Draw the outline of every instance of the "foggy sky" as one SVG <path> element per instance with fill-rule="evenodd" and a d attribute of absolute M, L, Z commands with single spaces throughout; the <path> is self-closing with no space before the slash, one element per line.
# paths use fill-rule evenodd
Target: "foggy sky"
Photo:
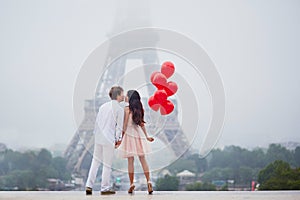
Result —
<path fill-rule="evenodd" d="M 231 144 L 249 147 L 266 145 L 272 142 L 300 141 L 300 81 L 299 77 L 300 71 L 300 1 L 250 1 L 162 1 L 154 0 L 148 3 L 151 15 L 150 19 L 152 26 L 173 30 L 183 34 L 195 41 L 204 48 L 215 64 L 223 80 L 226 94 L 226 117 L 225 124 L 218 146 Z M 106 40 L 116 18 L 117 1 L 44 1 L 32 0 L 22 1 L 0 0 L 0 90 L 1 94 L 0 105 L 0 143 L 6 143 L 10 148 L 27 147 L 48 147 L 56 143 L 68 144 L 77 129 L 73 119 L 72 100 L 73 91 L 77 75 L 84 61 L 93 50 Z M 135 1 L 130 1 L 132 11 L 139 9 L 135 5 Z"/>

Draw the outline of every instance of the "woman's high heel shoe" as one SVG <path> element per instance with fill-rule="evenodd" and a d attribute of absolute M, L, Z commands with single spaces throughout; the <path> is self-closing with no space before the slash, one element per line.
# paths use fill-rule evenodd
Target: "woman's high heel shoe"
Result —
<path fill-rule="evenodd" d="M 135 185 L 133 184 L 131 184 L 129 189 L 128 192 L 130 194 L 132 194 L 135 188 Z"/>
<path fill-rule="evenodd" d="M 147 184 L 148 188 L 148 192 L 150 196 L 153 192 L 152 184 L 153 183 L 149 182 Z"/>

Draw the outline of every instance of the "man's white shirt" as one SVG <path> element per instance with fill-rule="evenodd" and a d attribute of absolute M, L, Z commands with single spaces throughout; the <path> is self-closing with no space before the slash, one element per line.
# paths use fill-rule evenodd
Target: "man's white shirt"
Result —
<path fill-rule="evenodd" d="M 124 116 L 124 108 L 122 108 L 119 102 L 115 100 L 112 100 L 106 103 L 105 103 L 101 106 L 100 106 L 98 114 L 96 120 L 94 132 L 95 134 L 95 143 L 100 144 L 115 144 L 116 141 L 121 139 L 122 135 Z"/>

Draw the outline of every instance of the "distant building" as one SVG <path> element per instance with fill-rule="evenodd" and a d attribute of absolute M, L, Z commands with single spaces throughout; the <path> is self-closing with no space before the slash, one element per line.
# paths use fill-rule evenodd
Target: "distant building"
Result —
<path fill-rule="evenodd" d="M 179 179 L 179 190 L 185 190 L 185 188 L 187 184 L 191 184 L 195 182 L 196 180 L 196 174 L 192 172 L 189 171 L 189 170 L 185 170 L 181 172 L 176 175 Z"/>

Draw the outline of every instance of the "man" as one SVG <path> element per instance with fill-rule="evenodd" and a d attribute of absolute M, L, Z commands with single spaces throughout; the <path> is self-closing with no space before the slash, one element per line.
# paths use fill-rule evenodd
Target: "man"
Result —
<path fill-rule="evenodd" d="M 103 165 L 102 174 L 101 191 L 101 195 L 115 194 L 115 190 L 112 190 L 110 182 L 111 171 L 112 160 L 113 162 L 114 149 L 118 147 L 121 143 L 123 126 L 124 113 L 124 109 L 119 105 L 124 99 L 123 89 L 118 86 L 111 88 L 109 95 L 112 100 L 100 106 L 98 114 L 96 119 L 94 132 L 95 134 L 95 141 L 93 157 L 87 181 L 86 186 L 86 195 L 92 195 L 92 190 L 101 161 Z"/>

